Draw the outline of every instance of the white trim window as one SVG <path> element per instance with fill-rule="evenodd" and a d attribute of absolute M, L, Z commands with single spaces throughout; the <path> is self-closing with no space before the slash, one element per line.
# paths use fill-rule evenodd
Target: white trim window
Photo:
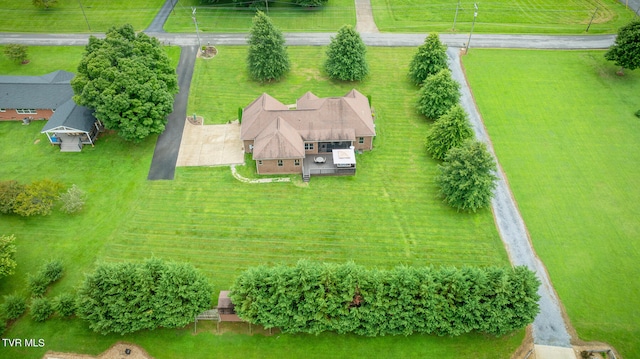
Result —
<path fill-rule="evenodd" d="M 300 164 L 300 160 L 298 159 L 294 159 L 294 164 L 295 166 L 299 166 Z"/>
<path fill-rule="evenodd" d="M 16 112 L 19 114 L 37 114 L 36 110 L 34 109 L 16 109 Z"/>
<path fill-rule="evenodd" d="M 304 144 L 305 148 L 305 151 L 312 150 L 314 150 L 314 143 L 306 143 Z"/>
<path fill-rule="evenodd" d="M 359 137 L 358 142 L 360 144 L 364 144 L 365 142 L 365 141 L 364 137 Z"/>
<path fill-rule="evenodd" d="M 0 108 L 0 113 L 2 113 L 6 112 L 6 109 L 4 108 Z"/>
<path fill-rule="evenodd" d="M 277 164 L 279 167 L 283 167 L 284 163 L 283 165 L 283 160 L 277 160 Z"/>

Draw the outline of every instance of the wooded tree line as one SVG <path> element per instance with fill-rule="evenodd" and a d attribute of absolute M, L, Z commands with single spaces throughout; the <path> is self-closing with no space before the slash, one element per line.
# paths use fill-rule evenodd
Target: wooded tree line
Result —
<path fill-rule="evenodd" d="M 367 269 L 354 263 L 334 264 L 301 261 L 292 267 L 281 265 L 271 267 L 263 266 L 250 268 L 241 274 L 234 283 L 231 296 L 237 313 L 244 320 L 267 328 L 276 327 L 287 333 L 317 333 L 331 331 L 369 336 L 422 333 L 455 336 L 474 331 L 502 335 L 530 324 L 539 311 L 537 290 L 540 283 L 534 273 L 525 267 L 508 268 L 500 267 L 442 267 L 399 267 L 389 270 Z"/>

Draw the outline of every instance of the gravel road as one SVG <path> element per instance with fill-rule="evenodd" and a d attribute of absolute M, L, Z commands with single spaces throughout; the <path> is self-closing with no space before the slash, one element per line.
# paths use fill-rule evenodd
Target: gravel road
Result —
<path fill-rule="evenodd" d="M 502 169 L 496 158 L 498 165 L 498 181 L 494 199 L 492 201 L 492 208 L 497 227 L 509 256 L 512 265 L 524 265 L 534 271 L 542 283 L 538 292 L 541 297 L 539 302 L 540 311 L 533 324 L 534 344 L 565 347 L 571 347 L 571 338 L 566 328 L 557 296 L 544 266 L 535 253 L 533 248 L 525 225 L 511 192 Z M 461 84 L 461 103 L 467 112 L 477 139 L 487 144 L 490 151 L 495 157 L 495 153 L 485 127 L 476 106 L 460 64 L 459 48 L 449 48 L 447 52 L 450 59 L 450 67 L 454 79 Z"/>

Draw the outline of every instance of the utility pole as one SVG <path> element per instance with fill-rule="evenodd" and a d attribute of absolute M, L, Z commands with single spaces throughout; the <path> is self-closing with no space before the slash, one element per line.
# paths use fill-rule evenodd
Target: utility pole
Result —
<path fill-rule="evenodd" d="M 456 11 L 455 13 L 453 26 L 452 30 L 455 31 L 456 22 L 459 8 L 460 6 L 460 0 L 458 0 L 458 2 L 456 7 Z"/>
<path fill-rule="evenodd" d="M 468 53 L 470 44 L 471 37 L 473 32 L 476 20 L 478 13 L 478 8 L 477 3 L 474 3 L 474 16 L 472 26 L 466 48 L 465 53 Z"/>
<path fill-rule="evenodd" d="M 88 20 L 85 13 L 84 9 L 80 0 L 78 0 L 79 4 L 80 7 L 82 12 L 85 19 L 85 21 L 88 27 L 89 32 L 93 32 L 92 31 L 89 24 Z"/>
<path fill-rule="evenodd" d="M 199 34 L 198 25 L 196 17 L 196 7 L 192 7 L 192 17 L 195 25 L 197 38 L 198 42 L 198 51 L 202 51 L 202 48 L 200 39 Z"/>

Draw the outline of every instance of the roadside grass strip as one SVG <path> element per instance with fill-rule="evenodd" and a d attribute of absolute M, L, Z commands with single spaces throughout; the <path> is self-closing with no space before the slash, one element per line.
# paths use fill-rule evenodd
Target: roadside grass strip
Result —
<path fill-rule="evenodd" d="M 230 0 L 220 0 L 212 4 L 204 4 L 199 0 L 179 0 L 165 25 L 165 30 L 169 32 L 185 32 L 190 33 L 195 32 L 195 26 L 193 20 L 192 7 L 197 7 L 196 14 L 199 30 L 203 32 L 248 32 L 256 11 L 248 7 L 238 7 Z M 354 2 L 349 0 L 331 0 L 326 4 L 316 8 L 308 8 L 295 5 L 289 2 L 269 2 L 269 11 L 263 10 L 280 30 L 286 32 L 336 32 L 341 26 L 346 24 L 355 25 L 356 19 Z"/>
<path fill-rule="evenodd" d="M 640 149 L 637 145 L 640 138 L 640 121 L 634 114 L 640 107 L 640 70 L 626 71 L 625 77 L 616 76 L 617 67 L 603 59 L 604 51 L 552 52 L 542 51 L 478 50 L 463 58 L 467 75 L 494 146 L 528 228 L 535 248 L 545 265 L 574 326 L 582 340 L 593 340 L 611 343 L 624 358 L 640 352 L 640 300 L 639 293 L 640 261 L 640 188 L 638 184 Z"/>
<path fill-rule="evenodd" d="M 48 9 L 36 8 L 31 1 L 20 1 L 0 0 L 0 32 L 52 32 L 73 33 L 104 32 L 113 26 L 119 26 L 129 23 L 137 30 L 144 30 L 151 22 L 165 1 L 161 0 L 151 0 L 147 1 L 135 0 L 112 0 L 108 1 L 96 0 L 58 0 L 58 4 Z"/>
<path fill-rule="evenodd" d="M 536 33 L 577 34 L 584 33 L 592 17 L 593 21 L 588 33 L 613 33 L 621 26 L 634 17 L 633 11 L 626 9 L 624 5 L 615 0 L 495 0 L 490 2 L 443 0 L 424 1 L 418 0 L 371 0 L 375 22 L 380 31 L 393 32 L 452 32 L 456 19 L 455 32 L 469 32 L 472 26 L 475 11 L 474 2 L 478 5 L 477 17 L 474 32 L 483 33 Z"/>

